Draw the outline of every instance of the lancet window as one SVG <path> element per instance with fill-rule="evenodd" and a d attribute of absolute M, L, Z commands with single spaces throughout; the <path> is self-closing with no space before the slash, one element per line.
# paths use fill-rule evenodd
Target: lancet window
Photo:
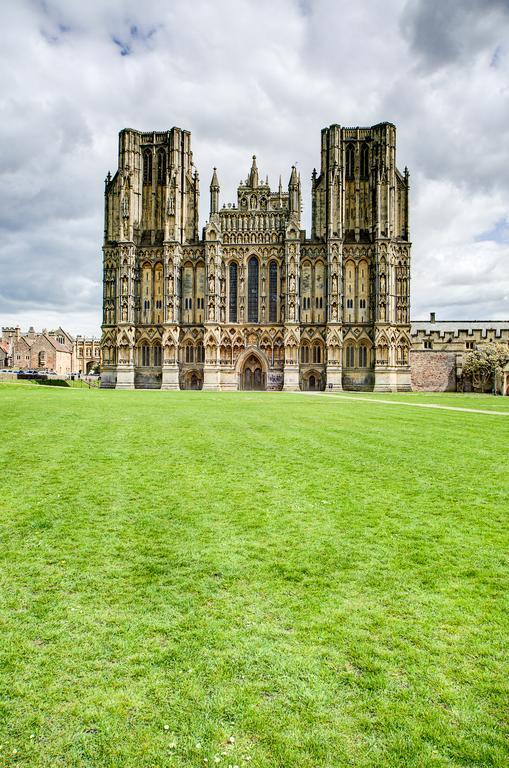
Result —
<path fill-rule="evenodd" d="M 166 154 L 164 150 L 160 149 L 157 156 L 157 181 L 158 185 L 164 185 L 166 181 Z"/>
<path fill-rule="evenodd" d="M 238 270 L 238 266 L 236 262 L 232 262 L 229 267 L 229 322 L 233 323 L 237 323 L 237 300 Z"/>
<path fill-rule="evenodd" d="M 150 150 L 145 150 L 143 157 L 143 180 L 144 184 L 148 184 L 152 183 L 152 154 Z"/>
<path fill-rule="evenodd" d="M 278 284 L 277 286 L 278 276 L 278 270 L 276 261 L 271 261 L 269 268 L 269 322 L 277 322 Z"/>
<path fill-rule="evenodd" d="M 363 143 L 361 147 L 360 156 L 360 178 L 366 180 L 369 176 L 369 149 L 367 144 Z"/>
<path fill-rule="evenodd" d="M 248 322 L 253 323 L 258 322 L 258 303 L 259 289 L 258 285 L 259 279 L 259 269 L 258 260 L 254 256 L 249 260 L 248 269 Z"/>
<path fill-rule="evenodd" d="M 353 144 L 348 144 L 346 148 L 345 161 L 346 179 L 350 180 L 354 178 L 354 148 Z"/>

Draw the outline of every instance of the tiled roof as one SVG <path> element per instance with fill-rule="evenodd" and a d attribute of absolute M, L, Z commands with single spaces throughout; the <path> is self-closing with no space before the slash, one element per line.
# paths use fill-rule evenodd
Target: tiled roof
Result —
<path fill-rule="evenodd" d="M 55 339 L 54 337 L 48 335 L 44 336 L 47 338 L 57 351 L 60 351 L 65 352 L 71 354 L 71 350 L 66 345 L 62 344 Z"/>

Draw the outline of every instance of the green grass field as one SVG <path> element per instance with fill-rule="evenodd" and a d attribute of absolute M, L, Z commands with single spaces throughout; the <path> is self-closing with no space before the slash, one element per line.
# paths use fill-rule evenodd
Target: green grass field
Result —
<path fill-rule="evenodd" d="M 509 417 L 408 407 L 328 396 L 256 393 L 120 392 L 19 384 L 0 384 L 0 767 L 61 768 L 147 768 L 254 765 L 258 768 L 370 768 L 507 767 L 509 763 L 508 566 Z M 507 411 L 509 399 L 457 395 L 394 395 L 387 398 Z"/>

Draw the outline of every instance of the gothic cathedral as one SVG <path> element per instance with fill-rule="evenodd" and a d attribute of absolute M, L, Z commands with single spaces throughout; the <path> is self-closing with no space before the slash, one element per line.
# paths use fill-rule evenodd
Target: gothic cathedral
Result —
<path fill-rule="evenodd" d="M 396 128 L 388 122 L 365 128 L 343 128 L 335 124 L 321 131 L 321 170 L 312 174 L 312 229 L 310 239 L 300 227 L 302 182 L 294 166 L 285 192 L 280 182 L 276 192 L 259 175 L 255 156 L 247 179 L 238 187 L 236 203 L 220 206 L 220 188 L 215 168 L 210 185 L 210 216 L 200 239 L 198 212 L 199 178 L 192 161 L 190 132 L 176 128 L 160 133 L 143 133 L 126 128 L 119 135 L 119 171 L 106 179 L 105 198 L 103 323 L 102 328 L 102 386 L 120 388 L 301 390 L 410 390 L 409 352 L 410 344 L 410 247 L 408 217 L 409 176 L 396 168 Z"/>

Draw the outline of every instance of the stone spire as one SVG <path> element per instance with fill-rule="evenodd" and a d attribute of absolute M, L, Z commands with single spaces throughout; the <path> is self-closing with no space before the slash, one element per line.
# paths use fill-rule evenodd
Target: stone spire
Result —
<path fill-rule="evenodd" d="M 254 189 L 258 187 L 259 181 L 258 169 L 256 163 L 256 157 L 254 154 L 252 160 L 253 160 L 250 172 L 248 179 L 248 186 Z"/>
<path fill-rule="evenodd" d="M 220 188 L 218 180 L 216 171 L 216 167 L 213 168 L 213 174 L 210 185 L 210 214 L 212 215 L 219 212 L 219 196 Z"/>
<path fill-rule="evenodd" d="M 292 165 L 292 169 L 288 188 L 289 192 L 289 211 L 300 215 L 300 201 L 301 197 L 300 184 L 300 178 L 296 171 L 296 167 Z"/>

